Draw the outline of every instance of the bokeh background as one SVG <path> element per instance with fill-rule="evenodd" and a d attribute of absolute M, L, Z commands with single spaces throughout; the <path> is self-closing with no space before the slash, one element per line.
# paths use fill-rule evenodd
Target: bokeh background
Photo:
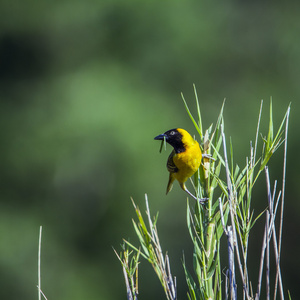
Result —
<path fill-rule="evenodd" d="M 91 1 L 63 0 L 54 2 L 40 1 L 0 1 L 0 135 L 1 139 L 0 264 L 0 299 L 37 299 L 37 262 L 39 225 L 43 225 L 42 260 L 42 288 L 48 299 L 125 299 L 126 293 L 121 267 L 111 247 L 119 251 L 123 237 L 135 241 L 131 220 L 134 215 L 130 197 L 144 210 L 144 193 L 148 194 L 153 215 L 159 210 L 159 229 L 163 248 L 170 254 L 173 272 L 177 277 L 179 297 L 185 299 L 186 289 L 181 261 L 184 251 L 186 258 L 193 252 L 186 227 L 186 197 L 177 185 L 169 195 L 165 196 L 167 173 L 165 166 L 168 152 L 158 153 L 160 144 L 153 137 L 171 128 L 182 127 L 195 134 L 193 126 L 186 113 L 180 95 L 181 91 L 194 112 L 193 82 L 197 88 L 205 128 L 216 121 L 222 102 L 226 98 L 225 113 L 226 134 L 233 139 L 236 162 L 243 166 L 249 153 L 249 140 L 254 140 L 260 101 L 264 99 L 261 133 L 266 134 L 270 96 L 273 100 L 274 120 L 277 129 L 290 101 L 292 105 L 289 133 L 284 237 L 281 263 L 285 289 L 291 289 L 292 298 L 297 299 L 300 244 L 297 235 L 300 223 L 298 194 L 299 170 L 298 149 L 300 78 L 299 2 L 263 3 L 259 1 L 226 1 L 216 3 L 201 1 Z M 144 260 L 140 267 L 140 299 L 164 298 L 158 279 Z M 254 201 L 257 213 L 266 206 L 266 189 L 262 175 Z M 273 157 L 270 169 L 272 180 L 282 178 L 282 149 Z M 260 250 L 260 234 L 254 242 Z"/>

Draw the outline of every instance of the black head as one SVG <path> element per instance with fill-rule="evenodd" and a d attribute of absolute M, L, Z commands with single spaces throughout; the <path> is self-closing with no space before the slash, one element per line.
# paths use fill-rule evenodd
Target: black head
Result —
<path fill-rule="evenodd" d="M 185 151 L 185 149 L 184 145 L 182 141 L 183 136 L 182 135 L 177 129 L 171 129 L 162 134 L 159 135 L 154 138 L 156 140 L 163 140 L 165 139 L 167 143 L 169 143 L 174 149 L 176 153 L 180 153 Z"/>

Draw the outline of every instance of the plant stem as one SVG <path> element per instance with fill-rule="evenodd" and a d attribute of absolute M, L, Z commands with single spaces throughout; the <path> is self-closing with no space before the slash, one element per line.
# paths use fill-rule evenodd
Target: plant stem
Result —
<path fill-rule="evenodd" d="M 278 248 L 278 253 L 280 258 L 281 251 L 282 237 L 283 219 L 284 203 L 285 191 L 286 171 L 287 151 L 288 128 L 289 121 L 290 107 L 289 105 L 287 112 L 286 117 L 285 137 L 284 148 L 284 152 L 283 171 L 282 187 L 281 202 L 281 209 L 280 218 L 279 231 L 279 235 L 278 239 L 279 241 Z M 274 296 L 274 300 L 276 299 L 278 281 L 278 277 L 279 275 L 277 271 L 276 275 L 275 286 Z"/>

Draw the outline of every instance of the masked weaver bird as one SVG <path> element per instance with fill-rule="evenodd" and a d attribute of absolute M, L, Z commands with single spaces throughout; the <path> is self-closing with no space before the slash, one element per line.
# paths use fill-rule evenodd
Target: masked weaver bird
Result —
<path fill-rule="evenodd" d="M 179 128 L 169 130 L 164 133 L 159 135 L 154 138 L 156 140 L 164 140 L 174 148 L 168 158 L 167 163 L 167 168 L 169 172 L 169 179 L 167 187 L 166 194 L 167 194 L 171 191 L 175 178 L 179 183 L 180 187 L 193 198 L 202 202 L 206 199 L 197 199 L 193 194 L 189 192 L 185 185 L 185 183 L 198 169 L 201 163 L 202 153 L 199 144 L 186 130 Z"/>

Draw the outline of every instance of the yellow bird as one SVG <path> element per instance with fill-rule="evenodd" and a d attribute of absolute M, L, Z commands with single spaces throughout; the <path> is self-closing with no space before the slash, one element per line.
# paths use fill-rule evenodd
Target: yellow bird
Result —
<path fill-rule="evenodd" d="M 205 199 L 198 199 L 192 194 L 188 190 L 185 185 L 185 183 L 198 169 L 201 163 L 202 153 L 199 145 L 187 131 L 180 128 L 168 130 L 164 133 L 159 135 L 154 138 L 156 140 L 164 140 L 171 145 L 174 149 L 169 156 L 167 163 L 167 168 L 169 172 L 169 181 L 167 186 L 166 195 L 172 189 L 173 183 L 175 179 L 179 182 L 181 188 L 186 192 L 192 197 L 197 200 L 201 201 Z"/>

